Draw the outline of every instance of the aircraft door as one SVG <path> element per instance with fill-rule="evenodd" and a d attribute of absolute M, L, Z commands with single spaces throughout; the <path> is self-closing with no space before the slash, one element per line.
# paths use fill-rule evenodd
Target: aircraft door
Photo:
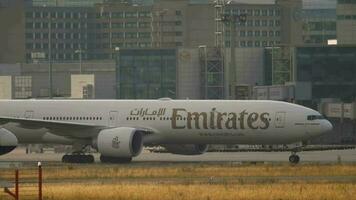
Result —
<path fill-rule="evenodd" d="M 115 127 L 117 126 L 118 116 L 118 112 L 116 111 L 111 111 L 109 112 L 108 125 L 110 127 Z"/>
<path fill-rule="evenodd" d="M 285 124 L 286 112 L 276 112 L 275 119 L 275 127 L 278 128 L 284 128 Z"/>
<path fill-rule="evenodd" d="M 26 111 L 24 115 L 24 118 L 28 119 L 32 119 L 34 115 L 34 112 L 32 111 Z"/>

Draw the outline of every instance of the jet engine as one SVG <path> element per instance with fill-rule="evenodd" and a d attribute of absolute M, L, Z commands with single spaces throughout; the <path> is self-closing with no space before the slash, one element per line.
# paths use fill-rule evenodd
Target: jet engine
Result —
<path fill-rule="evenodd" d="M 173 154 L 186 155 L 199 155 L 205 153 L 208 149 L 208 145 L 204 144 L 173 144 L 171 145 L 163 145 L 166 149 L 169 152 Z"/>
<path fill-rule="evenodd" d="M 126 127 L 119 127 L 117 128 L 105 129 L 100 132 L 97 137 L 93 142 L 93 146 L 104 156 L 108 157 L 125 158 L 130 158 L 138 155 L 141 153 L 143 146 L 143 136 L 142 131 L 138 130 L 134 128 Z"/>
<path fill-rule="evenodd" d="M 6 154 L 10 152 L 17 147 L 18 143 L 17 137 L 12 133 L 6 129 L 2 128 L 0 128 L 0 155 L 2 155 Z"/>

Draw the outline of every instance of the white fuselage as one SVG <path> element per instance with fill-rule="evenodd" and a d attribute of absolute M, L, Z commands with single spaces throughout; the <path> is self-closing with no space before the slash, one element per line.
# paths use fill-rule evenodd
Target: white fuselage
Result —
<path fill-rule="evenodd" d="M 304 140 L 323 133 L 332 127 L 326 119 L 308 120 L 308 116 L 321 115 L 314 110 L 297 105 L 283 102 L 246 100 L 247 101 L 229 100 L 0 100 L 0 116 L 63 122 L 72 122 L 112 127 L 132 127 L 145 128 L 153 131 L 153 134 L 145 135 L 144 140 L 145 145 L 158 144 L 286 144 Z M 47 128 L 27 128 L 13 122 L 2 125 L 3 127 L 15 134 L 20 143 L 50 143 L 71 144 L 75 140 L 93 138 L 97 136 L 83 130 L 64 132 L 58 136 L 48 132 Z"/>

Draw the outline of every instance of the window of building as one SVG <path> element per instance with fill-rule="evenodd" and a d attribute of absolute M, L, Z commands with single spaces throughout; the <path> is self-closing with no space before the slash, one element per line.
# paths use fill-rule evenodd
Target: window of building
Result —
<path fill-rule="evenodd" d="M 137 22 L 126 22 L 125 24 L 125 28 L 137 28 Z"/>
<path fill-rule="evenodd" d="M 260 35 L 260 31 L 256 30 L 258 31 L 254 31 L 256 32 L 254 33 L 256 37 L 259 37 Z"/>
<path fill-rule="evenodd" d="M 246 42 L 244 41 L 240 41 L 240 46 L 242 47 L 246 47 Z"/>
<path fill-rule="evenodd" d="M 35 28 L 38 29 L 42 28 L 41 27 L 41 23 L 40 22 L 36 22 L 35 24 Z"/>
<path fill-rule="evenodd" d="M 150 23 L 148 22 L 139 22 L 139 27 L 142 28 L 146 28 L 150 27 Z"/>
<path fill-rule="evenodd" d="M 78 29 L 79 27 L 79 23 L 73 23 L 73 27 L 74 29 Z"/>
<path fill-rule="evenodd" d="M 261 13 L 259 9 L 255 9 L 254 12 L 254 16 L 260 16 Z"/>
<path fill-rule="evenodd" d="M 58 12 L 57 14 L 58 18 L 64 18 L 64 13 L 62 12 Z"/>
<path fill-rule="evenodd" d="M 139 17 L 143 18 L 150 17 L 151 17 L 151 12 L 149 11 L 143 11 L 139 12 Z"/>
<path fill-rule="evenodd" d="M 280 36 L 280 31 L 276 31 L 275 34 L 275 36 Z"/>
<path fill-rule="evenodd" d="M 269 22 L 269 26 L 272 27 L 274 26 L 274 20 L 270 20 Z"/>
<path fill-rule="evenodd" d="M 41 18 L 41 13 L 39 12 L 35 12 L 35 18 Z"/>
<path fill-rule="evenodd" d="M 261 43 L 260 45 L 260 41 L 255 41 L 255 47 L 260 47 Z"/>
<path fill-rule="evenodd" d="M 265 36 L 263 37 L 267 36 L 267 31 L 262 31 L 262 36 Z"/>
<path fill-rule="evenodd" d="M 263 41 L 262 44 L 263 47 L 266 47 L 268 45 L 267 41 Z"/>
<path fill-rule="evenodd" d="M 262 26 L 267 26 L 267 20 L 262 20 Z"/>
<path fill-rule="evenodd" d="M 71 17 L 71 13 L 69 12 L 65 12 L 64 16 L 66 19 L 70 19 Z"/>
<path fill-rule="evenodd" d="M 136 18 L 137 16 L 137 12 L 125 12 L 125 17 L 128 18 Z"/>
<path fill-rule="evenodd" d="M 253 31 L 248 31 L 247 33 L 249 37 L 253 36 Z"/>
<path fill-rule="evenodd" d="M 176 20 L 175 25 L 178 26 L 182 25 L 182 22 L 181 21 L 177 21 Z"/>
<path fill-rule="evenodd" d="M 253 46 L 253 42 L 252 41 L 248 41 L 247 44 L 248 47 L 252 47 Z"/>
<path fill-rule="evenodd" d="M 35 39 L 41 39 L 41 33 L 35 33 Z"/>
<path fill-rule="evenodd" d="M 103 33 L 102 36 L 102 38 L 107 39 L 109 38 L 109 33 Z"/>
<path fill-rule="evenodd" d="M 125 34 L 125 38 L 137 38 L 137 33 L 135 32 L 126 32 Z"/>
<path fill-rule="evenodd" d="M 247 11 L 247 15 L 250 16 L 254 15 L 253 14 L 253 13 L 251 9 L 248 9 Z"/>
<path fill-rule="evenodd" d="M 255 25 L 256 27 L 260 26 L 260 20 L 255 20 Z"/>
<path fill-rule="evenodd" d="M 63 29 L 63 23 L 61 22 L 60 21 L 57 25 L 57 26 L 59 29 Z"/>
<path fill-rule="evenodd" d="M 267 11 L 268 10 L 264 9 L 262 11 L 262 16 L 267 16 Z"/>
<path fill-rule="evenodd" d="M 274 9 L 269 9 L 268 13 L 270 17 L 271 16 L 274 16 Z"/>
<path fill-rule="evenodd" d="M 105 29 L 109 28 L 109 23 L 102 23 L 101 26 L 101 28 Z"/>
<path fill-rule="evenodd" d="M 112 28 L 123 28 L 123 23 L 112 23 Z"/>
<path fill-rule="evenodd" d="M 124 38 L 124 33 L 122 32 L 114 32 L 116 33 L 112 33 L 112 37 L 116 39 L 123 38 Z"/>
<path fill-rule="evenodd" d="M 240 37 L 245 37 L 246 35 L 246 31 L 240 31 Z"/>
<path fill-rule="evenodd" d="M 175 14 L 176 12 L 176 16 L 181 16 L 182 15 L 182 11 L 180 10 L 176 10 Z"/>
<path fill-rule="evenodd" d="M 272 37 L 274 36 L 274 31 L 269 31 L 269 36 Z"/>
<path fill-rule="evenodd" d="M 151 37 L 151 33 L 149 32 L 139 32 L 139 36 L 137 37 L 142 38 L 150 38 Z"/>
<path fill-rule="evenodd" d="M 42 24 L 42 28 L 45 29 L 49 28 L 48 27 L 48 23 L 47 22 L 43 22 Z"/>
<path fill-rule="evenodd" d="M 41 49 L 41 45 L 42 47 L 41 43 L 35 43 L 35 49 Z"/>
<path fill-rule="evenodd" d="M 71 39 L 71 34 L 69 33 L 65 33 L 65 39 Z"/>
<path fill-rule="evenodd" d="M 276 26 L 280 26 L 280 20 L 276 20 L 275 23 Z"/>
<path fill-rule="evenodd" d="M 112 15 L 113 18 L 123 18 L 124 14 L 123 12 L 113 12 Z"/>

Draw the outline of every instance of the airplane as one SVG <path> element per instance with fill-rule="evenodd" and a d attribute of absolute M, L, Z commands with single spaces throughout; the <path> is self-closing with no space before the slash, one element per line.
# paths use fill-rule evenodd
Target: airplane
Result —
<path fill-rule="evenodd" d="M 73 152 L 62 157 L 62 162 L 71 163 L 94 163 L 94 157 L 86 151 L 87 147 L 93 147 L 101 154 L 100 161 L 104 163 L 121 163 L 130 162 L 132 158 L 140 154 L 144 146 L 160 145 L 166 148 L 170 153 L 184 155 L 197 155 L 205 153 L 211 144 L 288 144 L 307 140 L 332 130 L 332 124 L 318 112 L 309 108 L 287 102 L 263 100 L 174 100 L 166 98 L 155 100 L 7 100 L 0 100 L 0 155 L 9 153 L 20 144 L 54 144 L 73 145 Z M 289 158 L 290 163 L 298 163 L 300 159 L 297 152 L 293 150 Z"/>

